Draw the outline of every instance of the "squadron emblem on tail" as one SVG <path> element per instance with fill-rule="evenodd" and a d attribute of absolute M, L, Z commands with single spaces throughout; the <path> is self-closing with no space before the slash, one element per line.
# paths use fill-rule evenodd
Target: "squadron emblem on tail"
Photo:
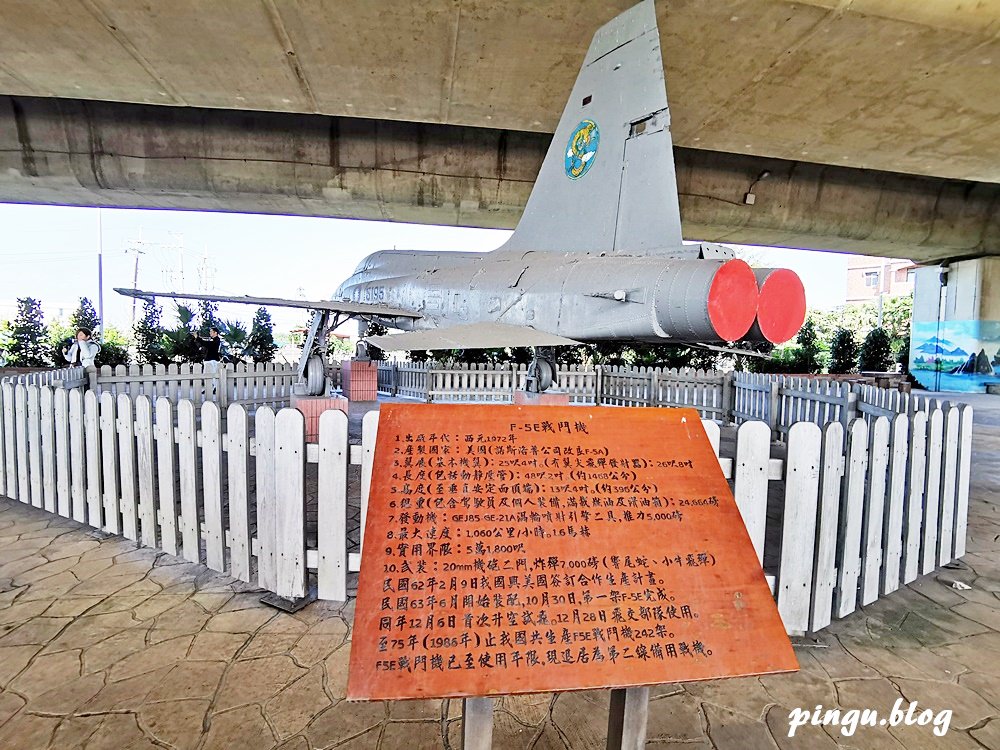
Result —
<path fill-rule="evenodd" d="M 582 120 L 569 138 L 565 159 L 565 173 L 571 179 L 578 179 L 584 176 L 590 168 L 598 151 L 600 139 L 600 131 L 596 123 L 592 120 Z"/>

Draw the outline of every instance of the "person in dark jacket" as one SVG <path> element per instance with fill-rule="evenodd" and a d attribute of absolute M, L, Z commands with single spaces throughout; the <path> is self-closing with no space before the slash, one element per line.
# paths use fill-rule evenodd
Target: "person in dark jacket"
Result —
<path fill-rule="evenodd" d="M 218 372 L 220 360 L 220 351 L 222 343 L 218 327 L 212 326 L 209 330 L 209 337 L 196 337 L 203 356 L 204 368 L 204 372 L 215 374 Z"/>

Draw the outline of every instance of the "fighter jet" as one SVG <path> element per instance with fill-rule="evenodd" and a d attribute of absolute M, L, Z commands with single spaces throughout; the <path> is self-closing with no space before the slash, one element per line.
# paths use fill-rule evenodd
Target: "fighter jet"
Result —
<path fill-rule="evenodd" d="M 536 391 L 552 383 L 556 369 L 550 347 L 605 341 L 680 343 L 714 346 L 741 340 L 783 342 L 793 337 L 805 320 L 805 293 L 796 273 L 782 269 L 753 269 L 730 249 L 713 243 L 683 244 L 668 105 L 654 1 L 644 0 L 598 29 L 591 43 L 519 223 L 506 243 L 489 253 L 386 250 L 367 256 L 327 302 L 116 290 L 124 294 L 143 297 L 162 296 L 313 308 L 316 312 L 299 368 L 311 391 L 319 387 L 319 375 L 308 377 L 309 359 L 329 329 L 347 317 L 360 318 L 365 341 L 388 351 L 509 347 L 535 347 L 531 379 Z M 403 333 L 365 337 L 367 321 L 375 321 Z"/>

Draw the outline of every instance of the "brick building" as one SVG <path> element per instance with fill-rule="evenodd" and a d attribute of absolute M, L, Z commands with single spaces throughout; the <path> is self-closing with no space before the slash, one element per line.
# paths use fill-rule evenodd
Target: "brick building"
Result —
<path fill-rule="evenodd" d="M 860 303 L 878 300 L 880 295 L 892 297 L 912 294 L 914 289 L 914 275 L 916 266 L 911 260 L 860 256 L 852 256 L 848 259 L 846 297 L 846 303 Z"/>

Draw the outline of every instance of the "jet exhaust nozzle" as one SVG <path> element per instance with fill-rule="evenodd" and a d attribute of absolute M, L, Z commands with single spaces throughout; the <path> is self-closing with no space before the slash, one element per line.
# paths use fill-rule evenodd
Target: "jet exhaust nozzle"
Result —
<path fill-rule="evenodd" d="M 806 316 L 806 302 L 804 288 L 800 278 L 796 273 L 788 269 L 759 268 L 753 270 L 759 290 L 759 298 L 756 319 L 744 340 L 757 343 L 768 342 L 775 344 L 782 344 L 792 339 L 802 327 Z"/>
<path fill-rule="evenodd" d="M 757 313 L 758 301 L 757 281 L 750 266 L 741 259 L 732 259 L 722 262 L 703 260 L 678 262 L 670 265 L 657 282 L 655 321 L 659 328 L 658 335 L 680 341 L 735 341 L 745 336 L 753 324 Z"/>

